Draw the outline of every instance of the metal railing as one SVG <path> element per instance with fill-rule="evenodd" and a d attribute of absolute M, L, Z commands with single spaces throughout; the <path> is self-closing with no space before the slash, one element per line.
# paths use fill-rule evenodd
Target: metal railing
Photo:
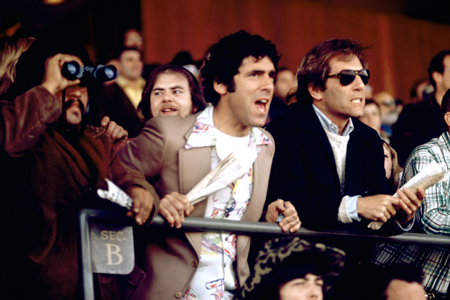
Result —
<path fill-rule="evenodd" d="M 353 241 L 368 241 L 380 243 L 392 243 L 420 245 L 433 245 L 443 247 L 450 247 L 450 237 L 415 233 L 404 233 L 392 236 L 371 235 L 338 231 L 314 231 L 303 228 L 294 233 L 283 233 L 280 227 L 276 224 L 260 222 L 238 221 L 222 220 L 191 217 L 187 217 L 179 230 L 192 231 L 212 231 L 233 232 L 237 234 L 253 235 L 256 234 L 265 234 L 279 236 L 299 236 L 303 238 L 319 238 L 325 240 L 331 240 L 335 239 Z M 89 222 L 128 225 L 133 225 L 133 220 L 119 213 L 106 211 L 85 209 L 80 212 L 79 218 L 80 224 L 80 249 L 82 264 L 82 286 L 84 299 L 89 300 L 94 299 L 94 294 L 93 273 L 91 255 L 91 248 L 89 236 Z M 146 226 L 170 228 L 168 224 L 161 216 L 158 215 Z"/>

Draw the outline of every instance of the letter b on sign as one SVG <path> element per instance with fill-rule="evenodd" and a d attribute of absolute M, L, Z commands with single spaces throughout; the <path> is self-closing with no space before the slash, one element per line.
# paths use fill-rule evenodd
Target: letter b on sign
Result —
<path fill-rule="evenodd" d="M 90 232 L 91 254 L 93 272 L 97 273 L 116 274 L 128 274 L 134 269 L 134 255 L 133 234 L 132 227 L 114 224 L 110 224 L 90 223 Z"/>

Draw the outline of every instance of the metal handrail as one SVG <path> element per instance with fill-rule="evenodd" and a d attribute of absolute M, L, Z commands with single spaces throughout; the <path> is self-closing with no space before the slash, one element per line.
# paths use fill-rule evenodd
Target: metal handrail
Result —
<path fill-rule="evenodd" d="M 299 236 L 303 238 L 340 239 L 356 241 L 368 241 L 380 243 L 393 243 L 419 245 L 431 245 L 443 247 L 450 247 L 450 237 L 446 236 L 432 235 L 416 233 L 404 233 L 392 236 L 371 235 L 341 231 L 316 231 L 300 228 L 296 233 L 284 233 L 277 224 L 261 222 L 223 220 L 194 217 L 186 217 L 180 230 L 191 231 L 217 231 L 230 232 L 247 235 L 256 234 L 263 234 L 283 236 Z M 89 222 L 106 223 L 112 223 L 126 225 L 131 225 L 135 224 L 132 219 L 127 217 L 122 213 L 89 209 L 83 209 L 80 213 L 79 217 L 80 225 L 80 250 L 83 270 L 82 283 L 83 295 L 85 300 L 94 299 L 94 289 L 92 271 L 92 263 L 90 250 L 89 227 Z M 147 226 L 151 227 L 170 228 L 169 224 L 160 216 L 156 215 L 153 219 Z"/>

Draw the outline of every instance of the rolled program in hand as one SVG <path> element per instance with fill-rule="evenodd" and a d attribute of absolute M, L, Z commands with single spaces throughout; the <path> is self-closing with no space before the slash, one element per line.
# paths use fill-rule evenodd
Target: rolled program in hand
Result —
<path fill-rule="evenodd" d="M 444 179 L 448 176 L 446 165 L 443 163 L 438 164 L 438 163 L 434 161 L 428 165 L 421 171 L 408 181 L 402 188 L 405 187 L 409 188 L 413 193 L 417 193 L 417 186 L 422 185 L 425 190 Z M 367 227 L 375 230 L 379 230 L 383 226 L 384 222 L 380 221 L 372 221 Z M 393 197 L 398 197 L 398 193 L 394 193 Z"/>
<path fill-rule="evenodd" d="M 232 183 L 247 173 L 250 169 L 257 156 L 257 153 L 255 149 L 249 149 L 248 151 L 244 151 L 237 153 L 232 153 L 224 159 L 199 182 L 186 196 L 188 197 L 190 205 L 194 205 L 205 199 L 210 195 Z"/>

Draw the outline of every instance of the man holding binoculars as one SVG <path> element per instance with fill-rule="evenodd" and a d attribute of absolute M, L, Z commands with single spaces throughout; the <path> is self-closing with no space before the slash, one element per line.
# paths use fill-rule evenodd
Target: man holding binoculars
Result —
<path fill-rule="evenodd" d="M 0 163 L 0 189 L 2 193 L 2 214 L 0 218 L 4 236 L 0 256 L 3 276 L 0 285 L 0 299 L 79 299 L 78 285 L 77 222 L 78 211 L 84 207 L 118 209 L 119 207 L 97 197 L 97 189 L 109 189 L 105 179 L 109 179 L 133 198 L 133 208 L 125 213 L 140 225 L 149 220 L 158 209 L 157 195 L 141 173 L 130 170 L 123 165 L 113 149 L 111 136 L 118 136 L 114 130 L 108 134 L 106 127 L 98 128 L 86 125 L 86 109 L 89 99 L 87 82 L 85 78 L 70 80 L 61 75 L 61 70 L 65 63 L 75 61 L 81 66 L 90 65 L 87 53 L 82 47 L 69 46 L 46 40 L 37 40 L 20 58 L 17 66 L 16 97 L 13 102 L 1 102 L 0 135 L 1 152 Z M 101 293 L 112 288 L 104 289 L 100 283 Z"/>

